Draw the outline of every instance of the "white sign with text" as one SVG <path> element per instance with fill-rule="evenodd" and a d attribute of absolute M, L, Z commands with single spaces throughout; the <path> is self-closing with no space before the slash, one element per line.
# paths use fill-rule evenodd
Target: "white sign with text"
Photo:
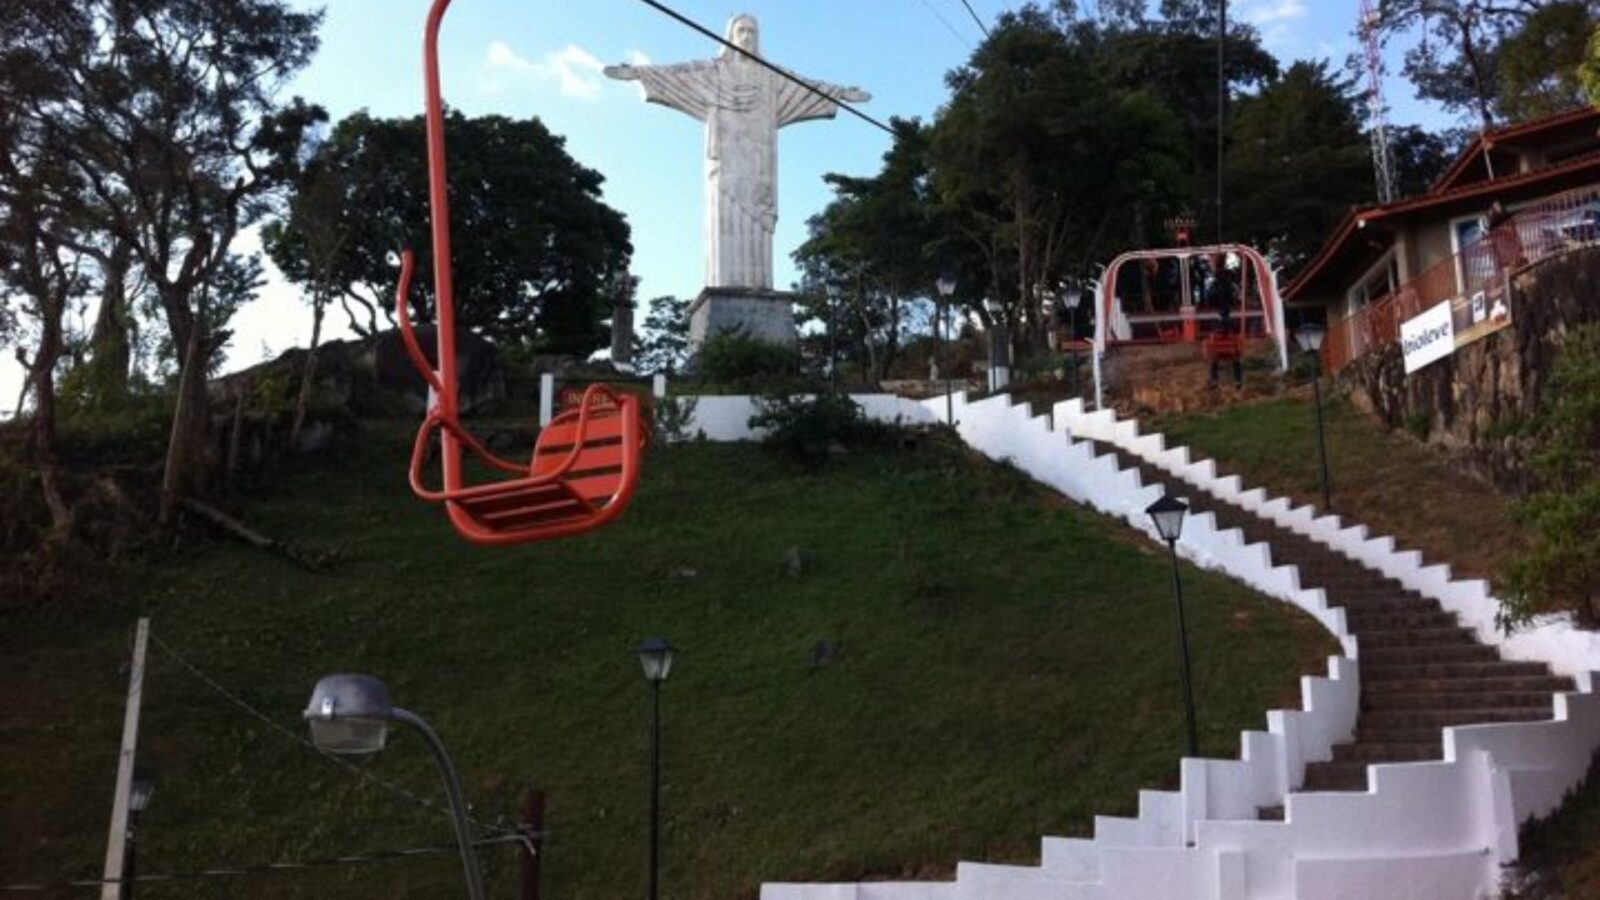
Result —
<path fill-rule="evenodd" d="M 1402 323 L 1400 330 L 1405 372 L 1409 374 L 1436 361 L 1450 356 L 1455 351 L 1455 338 L 1451 302 L 1445 301 Z"/>

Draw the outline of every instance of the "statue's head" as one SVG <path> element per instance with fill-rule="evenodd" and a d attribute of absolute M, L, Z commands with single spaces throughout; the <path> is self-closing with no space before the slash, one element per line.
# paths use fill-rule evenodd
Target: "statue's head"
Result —
<path fill-rule="evenodd" d="M 740 14 L 730 20 L 727 27 L 726 40 L 751 54 L 759 54 L 759 27 L 754 16 L 747 14 Z M 733 51 L 725 48 L 721 55 L 725 57 L 730 56 L 741 56 Z"/>

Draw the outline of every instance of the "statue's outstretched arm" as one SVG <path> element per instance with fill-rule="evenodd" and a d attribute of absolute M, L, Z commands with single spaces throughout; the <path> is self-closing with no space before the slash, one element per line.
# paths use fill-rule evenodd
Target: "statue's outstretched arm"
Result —
<path fill-rule="evenodd" d="M 694 61 L 684 63 L 664 65 L 641 65 L 623 64 L 604 67 L 605 76 L 618 80 L 638 81 L 643 89 L 647 101 L 670 107 L 702 120 L 706 119 L 716 97 L 716 77 L 715 64 L 708 61 Z"/>
<path fill-rule="evenodd" d="M 838 111 L 838 103 L 862 103 L 871 100 L 871 94 L 856 86 L 844 86 L 807 79 L 802 79 L 815 90 L 809 90 L 786 79 L 780 87 L 779 104 L 779 126 L 802 121 L 834 117 Z"/>

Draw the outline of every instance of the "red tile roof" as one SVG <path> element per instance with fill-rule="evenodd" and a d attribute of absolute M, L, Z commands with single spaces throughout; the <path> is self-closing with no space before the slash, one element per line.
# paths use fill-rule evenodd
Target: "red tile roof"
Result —
<path fill-rule="evenodd" d="M 1591 118 L 1600 125 L 1600 107 L 1584 106 L 1536 120 L 1481 133 L 1457 158 L 1453 164 L 1430 185 L 1429 194 L 1439 191 L 1454 188 L 1474 163 L 1478 162 L 1486 149 L 1575 124 Z"/>

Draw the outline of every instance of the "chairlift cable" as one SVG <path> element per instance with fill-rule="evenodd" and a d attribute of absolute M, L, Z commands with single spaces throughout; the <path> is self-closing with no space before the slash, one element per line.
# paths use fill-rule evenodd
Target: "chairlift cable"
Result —
<path fill-rule="evenodd" d="M 749 52 L 680 13 L 655 0 L 639 0 L 643 3 L 721 45 L 742 55 L 821 98 L 829 101 L 843 110 L 891 135 L 895 134 L 894 130 L 879 120 L 857 109 L 848 103 L 821 90 L 814 85 L 773 64 L 757 54 Z"/>
<path fill-rule="evenodd" d="M 972 45 L 949 20 L 928 0 L 919 0 L 923 7 L 927 9 L 957 40 L 971 51 Z"/>
<path fill-rule="evenodd" d="M 983 32 L 986 38 L 992 37 L 990 30 L 973 8 L 969 0 L 960 0 L 960 1 L 974 21 Z"/>

